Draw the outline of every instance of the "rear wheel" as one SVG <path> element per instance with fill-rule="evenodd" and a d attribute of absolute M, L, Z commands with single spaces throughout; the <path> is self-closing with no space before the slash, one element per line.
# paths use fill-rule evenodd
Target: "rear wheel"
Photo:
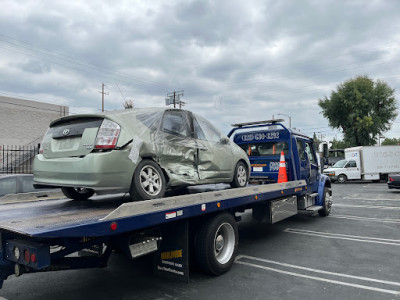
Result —
<path fill-rule="evenodd" d="M 63 187 L 61 189 L 63 193 L 66 197 L 71 199 L 80 201 L 81 200 L 86 200 L 93 196 L 94 195 L 94 191 L 93 189 L 83 188 Z"/>
<path fill-rule="evenodd" d="M 160 198 L 164 196 L 166 188 L 166 183 L 164 175 L 161 169 L 157 163 L 150 159 L 142 160 L 136 168 L 133 178 L 130 191 L 131 197 L 135 200 L 142 200 Z"/>
<path fill-rule="evenodd" d="M 228 213 L 224 213 L 215 216 L 203 224 L 198 230 L 196 238 L 196 257 L 199 267 L 204 271 L 210 274 L 216 275 L 220 275 L 228 271 L 233 264 L 236 256 L 238 244 L 238 231 L 236 222 L 232 215 Z"/>
<path fill-rule="evenodd" d="M 243 162 L 239 161 L 236 166 L 235 169 L 233 181 L 230 184 L 232 188 L 237 188 L 244 187 L 247 185 L 248 179 L 248 171 L 246 166 Z"/>

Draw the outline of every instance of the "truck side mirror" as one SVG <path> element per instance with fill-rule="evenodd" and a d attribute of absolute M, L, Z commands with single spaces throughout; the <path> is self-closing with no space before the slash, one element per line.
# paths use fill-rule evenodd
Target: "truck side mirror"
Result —
<path fill-rule="evenodd" d="M 328 145 L 329 144 L 325 143 L 323 145 L 323 157 L 326 158 L 329 156 L 328 153 Z"/>

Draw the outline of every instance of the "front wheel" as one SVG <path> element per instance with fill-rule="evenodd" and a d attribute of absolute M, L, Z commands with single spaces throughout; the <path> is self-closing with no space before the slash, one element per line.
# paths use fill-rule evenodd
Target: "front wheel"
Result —
<path fill-rule="evenodd" d="M 341 174 L 341 175 L 338 176 L 337 181 L 337 182 L 342 184 L 346 182 L 347 180 L 347 179 L 346 175 Z"/>
<path fill-rule="evenodd" d="M 130 191 L 131 197 L 135 200 L 142 200 L 160 198 L 164 196 L 166 188 L 166 183 L 164 175 L 161 169 L 157 163 L 149 159 L 145 159 L 140 162 L 136 168 L 133 178 Z"/>
<path fill-rule="evenodd" d="M 199 266 L 207 273 L 214 275 L 220 275 L 228 271 L 233 264 L 236 256 L 238 244 L 238 231 L 236 222 L 233 216 L 228 213 L 224 213 L 215 216 L 203 224 L 198 230 L 196 238 L 196 258 Z"/>
<path fill-rule="evenodd" d="M 324 196 L 323 203 L 323 208 L 318 211 L 319 215 L 322 216 L 327 216 L 330 214 L 332 203 L 332 195 L 330 190 L 326 187 L 324 187 L 324 193 L 323 198 Z"/>
<path fill-rule="evenodd" d="M 230 184 L 232 188 L 237 188 L 244 187 L 247 185 L 248 179 L 248 171 L 246 165 L 241 161 L 239 161 L 236 166 L 235 168 L 233 181 Z"/>
<path fill-rule="evenodd" d="M 90 197 L 94 195 L 94 191 L 93 189 L 83 188 L 63 187 L 61 189 L 63 193 L 66 197 L 71 199 L 80 201 L 89 199 Z"/>

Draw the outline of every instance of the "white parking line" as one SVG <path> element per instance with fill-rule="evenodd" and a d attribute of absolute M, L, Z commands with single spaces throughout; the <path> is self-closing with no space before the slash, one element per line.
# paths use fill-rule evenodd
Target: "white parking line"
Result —
<path fill-rule="evenodd" d="M 382 198 L 366 198 L 352 197 L 348 197 L 346 196 L 341 199 L 348 200 L 355 200 L 372 201 L 391 201 L 400 202 L 400 199 L 396 199 Z"/>
<path fill-rule="evenodd" d="M 399 224 L 400 222 L 400 220 L 399 219 L 381 218 L 372 218 L 355 216 L 347 215 L 340 215 L 332 214 L 328 217 L 331 218 L 335 218 L 352 220 L 365 221 L 371 221 L 375 222 L 388 223 Z"/>
<path fill-rule="evenodd" d="M 371 243 L 383 244 L 390 245 L 400 246 L 400 240 L 387 239 L 370 237 L 357 236 L 351 235 L 341 234 L 337 234 L 322 232 L 313 231 L 296 229 L 287 228 L 283 232 L 298 234 L 328 238 L 334 239 L 338 239 L 355 241 Z"/>
<path fill-rule="evenodd" d="M 375 209 L 379 209 L 386 210 L 384 209 L 391 210 L 400 210 L 400 207 L 394 206 L 381 206 L 363 205 L 354 205 L 342 204 L 338 204 L 334 203 L 333 206 L 336 207 L 340 207 L 357 208 L 364 208 Z"/>
<path fill-rule="evenodd" d="M 394 286 L 400 286 L 400 282 L 387 281 L 376 279 L 345 274 L 341 273 L 337 273 L 325 271 L 294 265 L 259 258 L 250 256 L 238 255 L 235 261 L 238 264 L 246 265 L 248 266 L 289 275 L 299 277 L 325 282 L 368 290 L 396 295 L 400 295 L 399 291 L 387 289 L 378 288 L 365 285 L 358 284 L 318 277 L 287 271 L 258 264 L 244 261 L 242 261 L 243 259 L 252 260 L 257 262 L 261 262 L 285 267 L 295 269 L 327 275 L 333 276 L 337 276 L 345 278 L 350 278 L 362 281 L 372 282 L 377 283 Z"/>

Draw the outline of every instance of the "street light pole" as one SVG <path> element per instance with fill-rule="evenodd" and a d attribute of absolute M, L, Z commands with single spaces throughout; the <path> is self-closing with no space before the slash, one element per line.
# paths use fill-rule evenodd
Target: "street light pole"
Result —
<path fill-rule="evenodd" d="M 279 113 L 276 115 L 283 115 L 288 117 L 289 119 L 289 128 L 291 128 L 291 116 L 290 116 L 286 114 Z"/>

